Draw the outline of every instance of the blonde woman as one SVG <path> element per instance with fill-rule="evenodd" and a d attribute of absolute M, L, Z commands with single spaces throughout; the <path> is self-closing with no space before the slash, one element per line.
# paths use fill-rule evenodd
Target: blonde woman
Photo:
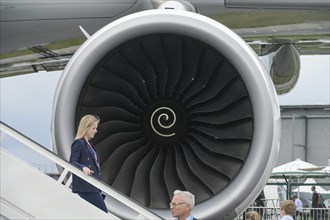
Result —
<path fill-rule="evenodd" d="M 259 216 L 258 212 L 254 211 L 248 211 L 246 214 L 246 220 L 260 220 L 260 216 Z"/>
<path fill-rule="evenodd" d="M 100 180 L 100 163 L 98 154 L 93 146 L 90 141 L 94 137 L 97 132 L 98 123 L 100 122 L 99 118 L 93 115 L 87 115 L 82 117 L 80 121 L 76 135 L 76 137 L 71 146 L 70 163 L 79 168 L 87 175 L 90 175 Z M 106 205 L 99 189 L 87 182 L 77 176 L 73 175 L 72 190 L 73 192 L 78 194 L 82 198 L 99 208 L 105 212 L 108 212 Z"/>

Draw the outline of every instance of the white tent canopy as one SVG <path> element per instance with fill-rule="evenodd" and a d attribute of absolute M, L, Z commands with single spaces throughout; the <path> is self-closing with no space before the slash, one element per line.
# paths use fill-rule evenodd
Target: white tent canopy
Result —
<path fill-rule="evenodd" d="M 309 193 L 313 192 L 311 190 L 311 185 L 302 185 L 292 191 L 294 192 L 311 192 Z M 320 186 L 316 186 L 316 190 L 317 192 L 322 194 L 327 193 L 329 192 L 325 190 L 325 189 Z M 306 184 L 316 184 L 316 181 L 314 179 L 310 178 L 309 178 L 303 183 Z"/>
<path fill-rule="evenodd" d="M 295 160 L 279 166 L 274 168 L 271 175 L 272 178 L 280 178 L 284 176 L 287 177 L 303 177 L 307 178 L 318 177 L 322 177 L 327 176 L 327 171 L 324 171 L 325 166 L 317 166 L 313 164 L 303 161 L 299 158 Z"/>
<path fill-rule="evenodd" d="M 298 158 L 294 161 L 292 161 L 274 168 L 272 172 L 273 173 L 291 173 L 293 172 L 304 173 L 305 171 L 301 169 L 312 168 L 316 168 L 317 166 L 313 164 L 305 162 Z"/>
<path fill-rule="evenodd" d="M 325 170 L 325 166 L 317 166 L 313 164 L 303 161 L 299 159 L 286 163 L 274 168 L 268 182 L 271 186 L 277 183 L 279 187 L 286 191 L 281 193 L 281 199 L 278 191 L 278 198 L 280 201 L 284 199 L 283 196 L 287 199 L 294 193 L 298 195 L 303 202 L 305 207 L 310 207 L 311 185 L 316 186 L 316 191 L 326 195 L 330 193 L 320 186 L 327 181 L 330 175 L 328 170 Z M 273 193 L 270 197 L 275 197 Z M 317 184 L 320 180 L 320 185 Z M 271 189 L 274 191 L 274 188 Z"/>
<path fill-rule="evenodd" d="M 322 168 L 322 171 L 326 171 L 326 172 L 330 173 L 330 166 L 326 166 L 323 170 Z"/>

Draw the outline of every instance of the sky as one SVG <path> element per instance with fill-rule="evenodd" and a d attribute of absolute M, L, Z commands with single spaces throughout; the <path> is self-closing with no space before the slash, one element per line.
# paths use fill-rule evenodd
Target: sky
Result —
<path fill-rule="evenodd" d="M 314 56 L 310 55 L 308 56 L 301 56 L 301 70 L 300 77 L 295 87 L 290 93 L 283 95 L 279 96 L 279 101 L 280 105 L 311 105 L 326 104 L 330 104 L 330 55 Z"/>
<path fill-rule="evenodd" d="M 21 132 L 43 146 L 51 149 L 51 134 L 50 132 L 54 93 L 61 73 L 61 72 L 43 72 L 0 79 L 0 101 L 1 105 L 0 114 L 0 120 Z M 311 105 L 330 104 L 330 55 L 315 56 L 301 56 L 301 70 L 300 77 L 297 84 L 291 92 L 287 94 L 278 96 L 280 105 Z M 44 171 L 56 172 L 56 168 L 46 159 L 39 156 L 7 135 L 2 135 L 1 147 L 16 155 L 20 155 L 22 159 L 40 169 Z"/>
<path fill-rule="evenodd" d="M 44 72 L 39 72 L 41 73 L 23 75 L 15 77 L 1 78 L 0 81 L 0 104 L 1 102 L 0 117 L 1 121 L 14 128 L 33 140 L 51 150 L 51 137 L 50 130 L 52 106 L 53 106 L 53 97 L 61 72 L 54 72 L 50 73 Z M 52 171 L 56 172 L 56 168 L 53 166 L 50 167 L 51 162 L 31 150 L 7 135 L 2 138 L 1 146 L 15 155 L 19 155 L 22 159 L 40 169 L 43 171 Z"/>

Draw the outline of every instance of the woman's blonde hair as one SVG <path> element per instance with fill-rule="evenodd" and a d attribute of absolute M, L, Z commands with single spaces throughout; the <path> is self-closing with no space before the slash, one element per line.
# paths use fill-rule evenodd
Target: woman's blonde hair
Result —
<path fill-rule="evenodd" d="M 249 220 L 260 220 L 260 216 L 259 216 L 258 212 L 254 211 L 250 211 L 246 213 L 246 219 Z"/>
<path fill-rule="evenodd" d="M 95 124 L 97 125 L 100 121 L 99 117 L 98 117 L 94 115 L 84 115 L 86 116 L 82 117 L 79 123 L 78 130 L 77 128 L 76 138 L 74 139 L 78 139 L 83 138 L 90 126 L 94 125 Z"/>

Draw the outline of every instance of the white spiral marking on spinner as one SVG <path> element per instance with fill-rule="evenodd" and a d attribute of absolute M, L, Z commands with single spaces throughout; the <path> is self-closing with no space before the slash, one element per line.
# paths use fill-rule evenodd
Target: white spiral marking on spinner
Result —
<path fill-rule="evenodd" d="M 161 120 L 162 116 L 163 118 L 164 116 L 166 121 L 169 120 L 169 115 L 167 113 L 163 113 L 158 116 L 157 121 L 159 126 L 165 129 L 169 129 L 170 128 L 175 124 L 176 120 L 176 116 L 175 112 L 171 109 L 167 107 L 160 107 L 153 112 L 151 116 L 150 121 L 151 126 L 155 133 L 156 133 L 161 136 L 166 137 L 170 137 L 174 135 L 175 135 L 175 133 L 165 134 L 161 133 L 155 129 L 154 125 L 153 124 L 153 119 L 155 114 L 159 111 L 164 109 L 170 111 L 172 113 L 173 117 L 173 122 L 169 125 L 163 125 L 160 120 Z"/>

